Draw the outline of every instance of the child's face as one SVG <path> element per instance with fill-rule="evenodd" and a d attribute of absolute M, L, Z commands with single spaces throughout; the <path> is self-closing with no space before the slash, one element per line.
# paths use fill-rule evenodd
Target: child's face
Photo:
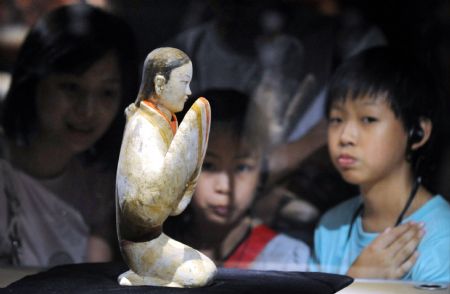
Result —
<path fill-rule="evenodd" d="M 96 62 L 82 74 L 61 73 L 51 74 L 42 80 L 38 85 L 36 100 L 36 105 L 39 128 L 38 138 L 46 138 L 75 154 L 86 150 L 91 146 L 103 135 L 110 125 L 118 111 L 121 97 L 121 83 L 118 62 L 115 54 L 110 52 Z"/>
<path fill-rule="evenodd" d="M 255 195 L 255 191 L 258 184 L 260 171 L 260 159 L 250 147 L 241 145 L 229 129 L 216 130 L 216 132 L 212 132 L 209 140 L 208 147 L 201 173 L 198 180 L 195 195 L 192 201 L 192 205 L 196 216 L 199 220 L 218 225 L 228 225 L 233 224 L 241 219 L 245 214 L 251 205 Z"/>
<path fill-rule="evenodd" d="M 374 184 L 392 175 L 396 175 L 400 171 L 409 171 L 409 166 L 405 154 L 407 143 L 407 134 L 401 121 L 395 115 L 383 96 L 373 97 L 364 96 L 355 100 L 350 98 L 332 105 L 329 115 L 328 138 L 329 152 L 333 163 L 346 181 L 356 185 Z"/>

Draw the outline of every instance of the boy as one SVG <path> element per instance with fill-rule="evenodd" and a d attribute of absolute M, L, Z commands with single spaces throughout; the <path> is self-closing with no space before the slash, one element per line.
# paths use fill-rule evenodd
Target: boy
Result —
<path fill-rule="evenodd" d="M 315 232 L 315 259 L 323 271 L 349 274 L 354 277 L 371 278 L 400 278 L 408 280 L 435 282 L 450 282 L 450 206 L 441 196 L 430 193 L 428 180 L 432 173 L 427 168 L 431 167 L 433 146 L 439 129 L 439 96 L 433 92 L 435 88 L 426 73 L 409 60 L 404 60 L 387 48 L 374 48 L 349 60 L 338 69 L 331 83 L 326 111 L 328 118 L 328 138 L 329 152 L 334 165 L 346 181 L 359 186 L 361 195 L 338 205 L 323 216 Z"/>

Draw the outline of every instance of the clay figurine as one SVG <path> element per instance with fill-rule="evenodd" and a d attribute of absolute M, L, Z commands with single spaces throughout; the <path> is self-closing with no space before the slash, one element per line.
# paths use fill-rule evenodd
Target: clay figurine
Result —
<path fill-rule="evenodd" d="M 210 110 L 208 101 L 204 98 L 197 99 L 185 116 L 179 127 L 174 113 L 182 111 L 186 100 L 191 93 L 189 85 L 193 74 L 192 63 L 185 53 L 175 48 L 159 48 L 152 51 L 145 60 L 141 86 L 136 102 L 127 107 L 125 112 L 127 120 L 118 163 L 116 185 L 117 223 L 118 235 L 122 254 L 130 270 L 120 275 L 117 279 L 121 285 L 150 285 L 176 287 L 201 287 L 211 282 L 217 270 L 215 264 L 202 253 L 169 237 L 162 232 L 162 226 L 167 217 L 181 213 L 190 202 L 201 168 L 207 145 L 210 126 Z"/>

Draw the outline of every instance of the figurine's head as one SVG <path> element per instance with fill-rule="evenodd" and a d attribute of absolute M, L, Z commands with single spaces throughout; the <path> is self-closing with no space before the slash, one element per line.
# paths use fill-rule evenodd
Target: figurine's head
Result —
<path fill-rule="evenodd" d="M 176 48 L 165 47 L 158 48 L 149 53 L 145 61 L 142 80 L 139 94 L 136 103 L 139 107 L 139 103 L 144 100 L 149 100 L 156 104 L 159 108 L 163 108 L 173 113 L 180 112 L 183 108 L 187 98 L 191 93 L 189 85 L 192 78 L 193 70 L 190 58 L 182 51 Z"/>

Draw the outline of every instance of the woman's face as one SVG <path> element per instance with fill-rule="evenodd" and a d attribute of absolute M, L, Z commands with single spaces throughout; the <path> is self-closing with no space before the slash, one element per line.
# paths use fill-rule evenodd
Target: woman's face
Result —
<path fill-rule="evenodd" d="M 46 140 L 55 144 L 59 144 L 62 148 L 68 148 L 69 152 L 76 154 L 84 151 L 91 147 L 106 131 L 117 114 L 120 103 L 122 91 L 118 62 L 115 53 L 111 52 L 103 56 L 84 72 L 80 74 L 64 73 L 57 73 L 51 74 L 45 78 L 38 84 L 36 100 L 38 131 L 37 140 Z"/>
<path fill-rule="evenodd" d="M 192 206 L 195 212 L 195 216 L 199 221 L 222 226 L 226 226 L 234 224 L 245 216 L 252 203 L 255 196 L 255 191 L 259 181 L 260 169 L 260 160 L 255 151 L 249 146 L 242 145 L 236 138 L 231 130 L 223 129 L 219 130 L 215 129 L 210 136 L 208 147 L 201 173 L 198 180 L 195 195 L 192 200 Z"/>

